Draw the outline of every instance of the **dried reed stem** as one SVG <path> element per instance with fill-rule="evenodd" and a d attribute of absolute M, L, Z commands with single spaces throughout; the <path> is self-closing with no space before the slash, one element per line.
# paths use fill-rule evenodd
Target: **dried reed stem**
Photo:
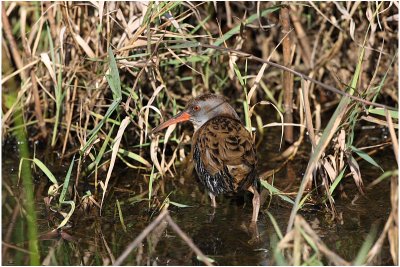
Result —
<path fill-rule="evenodd" d="M 19 70 L 20 69 L 24 67 L 22 59 L 20 53 L 17 48 L 18 46 L 16 42 L 12 33 L 11 26 L 6 13 L 5 6 L 6 5 L 2 4 L 2 20 L 3 28 L 5 35 L 6 39 L 8 40 L 10 49 L 16 66 Z M 21 71 L 20 76 L 23 81 L 26 81 L 27 77 L 26 73 L 25 71 Z"/>
<path fill-rule="evenodd" d="M 283 65 L 286 67 L 290 67 L 292 59 L 292 55 L 291 51 L 292 45 L 289 32 L 291 31 L 290 19 L 289 14 L 289 9 L 287 6 L 283 6 L 280 10 L 280 22 L 282 26 L 282 33 L 287 34 L 285 38 L 282 43 L 283 51 Z M 287 72 L 283 72 L 283 77 L 284 103 L 283 102 L 284 110 L 284 119 L 285 123 L 293 123 L 293 77 L 292 73 Z M 289 143 L 293 143 L 293 126 L 287 125 L 285 128 L 284 135 L 285 141 Z"/>
<path fill-rule="evenodd" d="M 191 238 L 186 235 L 175 222 L 171 218 L 167 209 L 164 209 L 153 222 L 148 225 L 139 235 L 133 242 L 129 244 L 127 248 L 124 251 L 113 264 L 115 266 L 121 265 L 122 263 L 131 252 L 134 249 L 142 242 L 144 238 L 150 234 L 162 221 L 166 220 L 174 231 L 182 238 L 197 255 L 199 259 L 204 262 L 208 266 L 213 266 L 209 260 L 193 242 Z"/>
<path fill-rule="evenodd" d="M 118 266 L 122 265 L 123 261 L 126 259 L 133 249 L 135 249 L 152 230 L 162 221 L 163 221 L 168 214 L 168 210 L 163 210 L 154 221 L 149 224 L 139 235 L 134 241 L 130 243 L 124 251 L 117 259 L 113 264 L 114 266 Z"/>

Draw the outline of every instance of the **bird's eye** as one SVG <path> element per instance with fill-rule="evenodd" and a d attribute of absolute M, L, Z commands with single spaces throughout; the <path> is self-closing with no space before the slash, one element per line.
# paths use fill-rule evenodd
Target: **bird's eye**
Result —
<path fill-rule="evenodd" d="M 198 111 L 202 108 L 198 105 L 195 105 L 193 108 L 194 111 Z"/>

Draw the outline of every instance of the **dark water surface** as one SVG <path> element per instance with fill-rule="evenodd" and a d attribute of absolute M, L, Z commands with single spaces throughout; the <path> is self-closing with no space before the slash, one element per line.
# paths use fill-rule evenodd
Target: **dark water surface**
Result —
<path fill-rule="evenodd" d="M 54 212 L 46 210 L 43 200 L 47 192 L 45 177 L 38 177 L 38 188 L 46 188 L 36 195 L 41 256 L 41 260 L 46 264 L 71 265 L 98 265 L 111 264 L 110 258 L 117 258 L 124 250 L 159 213 L 156 209 L 168 194 L 171 201 L 191 206 L 184 209 L 170 205 L 170 213 L 175 222 L 191 237 L 196 245 L 209 257 L 215 260 L 217 265 L 267 265 L 274 264 L 270 237 L 276 233 L 265 211 L 269 211 L 273 215 L 282 231 L 285 232 L 291 209 L 289 205 L 275 196 L 264 205 L 257 224 L 259 239 L 255 238 L 255 228 L 250 226 L 251 212 L 251 193 L 237 196 L 219 196 L 217 200 L 218 206 L 215 211 L 209 205 L 209 200 L 194 176 L 182 177 L 164 177 L 164 193 L 158 192 L 150 203 L 146 200 L 148 195 L 137 197 L 141 192 L 148 189 L 143 175 L 123 167 L 114 169 L 112 181 L 116 181 L 105 203 L 103 214 L 99 216 L 97 207 L 83 212 L 79 207 L 73 215 L 69 226 L 57 235 L 53 236 L 49 234 L 61 220 Z M 390 186 L 389 179 L 380 183 L 371 190 L 367 190 L 366 195 L 355 198 L 358 194 L 351 177 L 345 177 L 343 185 L 347 198 L 336 198 L 336 208 L 343 219 L 342 223 L 330 220 L 330 214 L 325 211 L 323 206 L 316 206 L 300 212 L 329 248 L 348 261 L 354 260 L 361 246 L 374 223 L 378 225 L 379 235 L 390 213 Z M 165 224 L 161 225 L 147 237 L 141 246 L 132 253 L 124 263 L 128 265 L 203 265 L 196 259 L 196 255 L 180 237 Z M 3 239 L 10 226 L 10 215 L 12 207 L 6 203 L 14 203 L 15 198 L 8 191 L 19 192 L 18 188 L 8 188 L 13 180 L 17 179 L 19 162 L 16 153 L 8 154 L 13 149 L 13 145 L 4 145 L 3 149 L 2 172 L 3 178 L 2 221 Z M 292 172 L 285 170 L 275 175 L 276 187 L 283 189 L 291 178 L 299 181 L 309 159 L 305 158 L 291 163 Z M 396 164 L 390 147 L 373 156 L 385 170 L 392 170 Z M 9 247 L 7 253 L 3 255 L 3 265 L 15 265 L 20 257 L 19 263 L 28 264 L 25 252 L 19 252 Z M 381 174 L 379 170 L 360 160 L 361 172 L 366 186 Z M 279 152 L 267 147 L 260 149 L 260 167 L 269 169 L 267 159 Z M 386 240 L 381 256 L 383 264 L 393 264 L 390 258 L 389 247 Z M 116 205 L 116 198 L 120 202 L 126 228 L 126 233 L 120 222 Z M 66 175 L 67 166 L 54 170 L 59 180 Z M 20 247 L 27 248 L 27 243 L 13 238 L 11 244 Z M 18 230 L 27 227 L 22 222 L 12 226 Z M 288 191 L 296 192 L 296 187 Z M 264 142 L 270 144 L 269 139 Z M 101 178 L 106 177 L 103 172 Z"/>

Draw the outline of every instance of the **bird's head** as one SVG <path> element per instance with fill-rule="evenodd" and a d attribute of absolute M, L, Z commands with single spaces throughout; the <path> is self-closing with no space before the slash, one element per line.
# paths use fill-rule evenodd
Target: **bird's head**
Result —
<path fill-rule="evenodd" d="M 205 123 L 211 119 L 218 116 L 224 116 L 239 120 L 240 119 L 236 112 L 230 104 L 226 101 L 224 97 L 218 95 L 212 94 L 203 94 L 189 101 L 186 106 L 185 109 L 170 119 L 156 127 L 152 132 L 155 133 L 171 125 L 186 121 L 192 122 L 195 132 Z"/>

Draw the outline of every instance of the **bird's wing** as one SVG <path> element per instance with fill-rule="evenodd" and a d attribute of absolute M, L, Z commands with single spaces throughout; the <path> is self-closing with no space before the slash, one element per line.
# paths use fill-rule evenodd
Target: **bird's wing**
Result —
<path fill-rule="evenodd" d="M 256 154 L 250 134 L 240 122 L 236 120 L 224 117 L 217 117 L 208 122 L 199 129 L 198 138 L 198 146 L 201 152 L 200 156 L 204 166 L 211 175 L 215 175 L 216 173 L 228 171 L 229 175 L 234 179 L 233 183 L 237 186 L 254 171 L 256 160 Z"/>

